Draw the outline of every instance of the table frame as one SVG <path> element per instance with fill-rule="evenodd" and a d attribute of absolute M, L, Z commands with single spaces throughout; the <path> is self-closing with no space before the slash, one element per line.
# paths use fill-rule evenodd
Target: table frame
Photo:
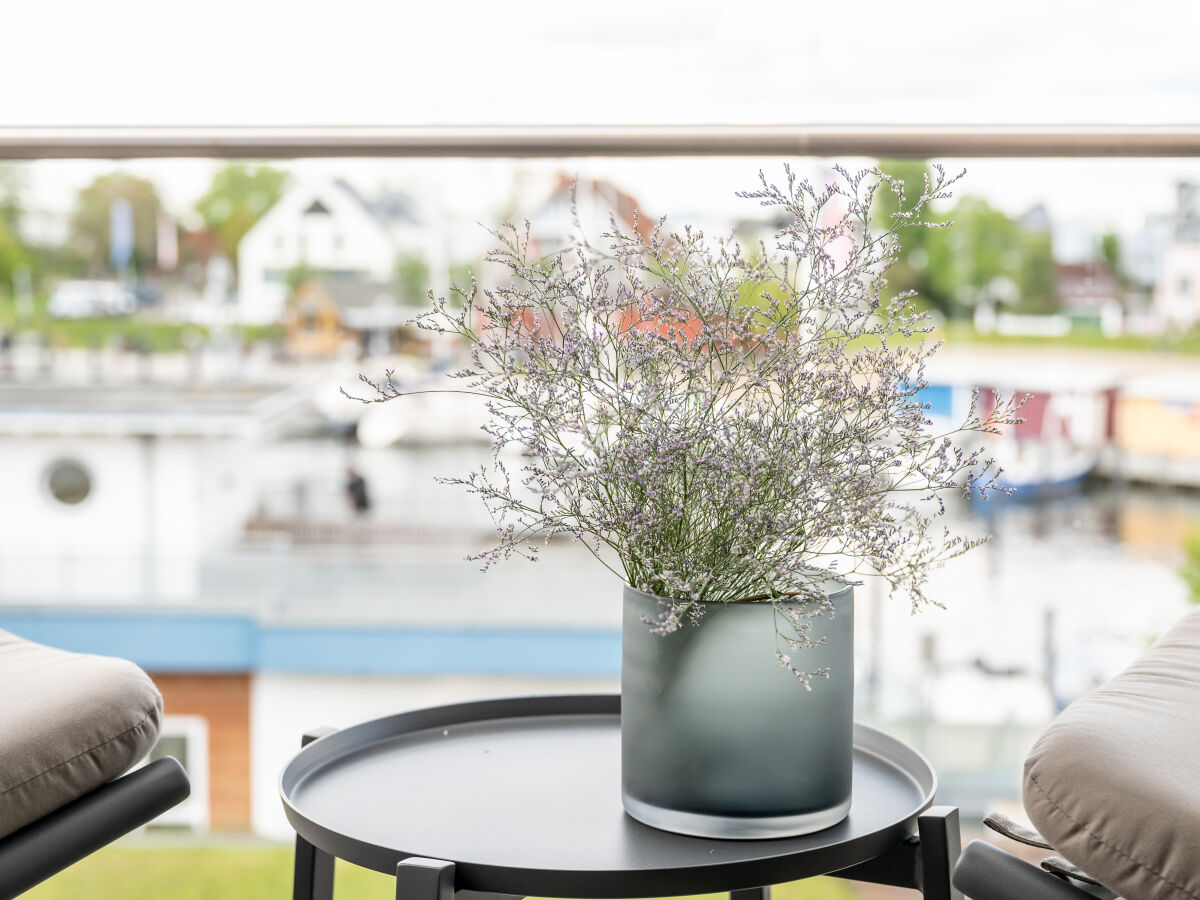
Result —
<path fill-rule="evenodd" d="M 949 806 L 935 806 L 918 815 L 916 831 L 879 856 L 845 869 L 824 873 L 830 876 L 916 890 L 929 900 L 963 900 L 963 895 L 952 885 L 951 876 L 961 851 L 958 808 Z M 420 857 L 409 857 L 396 864 L 396 900 L 517 900 L 518 895 L 455 889 L 455 864 L 450 861 Z M 335 857 L 296 834 L 292 900 L 333 900 Z M 730 890 L 731 900 L 771 900 L 769 886 Z M 334 732 L 331 727 L 308 731 L 302 736 L 301 747 Z"/>

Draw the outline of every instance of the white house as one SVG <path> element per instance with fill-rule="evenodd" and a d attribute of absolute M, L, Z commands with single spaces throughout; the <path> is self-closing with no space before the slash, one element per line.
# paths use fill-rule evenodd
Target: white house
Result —
<path fill-rule="evenodd" d="M 637 216 L 637 232 L 645 239 L 658 221 L 646 213 L 635 198 L 605 179 L 595 178 L 580 179 L 577 185 L 566 173 L 557 173 L 543 196 L 528 217 L 534 253 L 550 253 L 559 251 L 577 238 L 576 215 L 585 239 L 602 248 L 610 242 L 601 236 L 611 231 L 610 216 L 615 218 L 619 228 L 629 233 L 633 233 L 635 212 Z"/>
<path fill-rule="evenodd" d="M 1188 243 L 1178 242 L 1169 246 L 1164 254 L 1160 277 L 1154 291 L 1154 308 L 1159 320 L 1171 327 L 1189 327 L 1200 320 L 1200 243 Z"/>
<path fill-rule="evenodd" d="M 288 292 L 288 273 L 302 267 L 329 279 L 391 282 L 397 259 L 405 255 L 421 256 L 436 280 L 445 269 L 444 246 L 433 231 L 420 223 L 413 201 L 405 194 L 390 191 L 368 199 L 343 180 L 296 183 L 245 235 L 238 247 L 238 319 L 247 323 L 271 323 L 280 319 Z"/>
<path fill-rule="evenodd" d="M 1180 181 L 1176 187 L 1176 207 L 1172 215 L 1159 224 L 1159 233 L 1162 245 L 1158 261 L 1153 299 L 1154 312 L 1158 322 L 1167 327 L 1190 327 L 1200 320 L 1200 182 Z"/>

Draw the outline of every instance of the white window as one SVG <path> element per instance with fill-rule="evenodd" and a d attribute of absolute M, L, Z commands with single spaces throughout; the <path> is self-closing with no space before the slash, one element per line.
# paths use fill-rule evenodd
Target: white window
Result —
<path fill-rule="evenodd" d="M 209 797 L 209 752 L 207 720 L 200 716 L 178 715 L 164 716 L 158 742 L 145 759 L 142 765 L 166 756 L 174 757 L 182 764 L 188 775 L 191 785 L 191 795 L 180 804 L 165 812 L 152 822 L 150 826 L 186 827 L 199 831 L 208 830 L 210 820 Z"/>

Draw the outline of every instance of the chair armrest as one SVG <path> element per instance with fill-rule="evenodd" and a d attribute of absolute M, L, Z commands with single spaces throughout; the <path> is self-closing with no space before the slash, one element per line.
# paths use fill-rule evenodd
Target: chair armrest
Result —
<path fill-rule="evenodd" d="M 0 900 L 16 896 L 130 831 L 147 823 L 190 796 L 190 784 L 183 767 L 173 758 L 165 757 L 104 785 L 0 840 Z"/>
<path fill-rule="evenodd" d="M 974 841 L 965 849 L 956 866 L 953 877 L 954 886 L 972 900 L 1096 900 L 1093 896 L 1042 870 L 983 841 Z"/>

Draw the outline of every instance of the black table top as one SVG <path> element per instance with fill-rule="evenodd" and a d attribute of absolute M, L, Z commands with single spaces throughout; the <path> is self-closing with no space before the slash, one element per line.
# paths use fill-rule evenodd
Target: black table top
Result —
<path fill-rule="evenodd" d="M 937 778 L 926 759 L 906 745 L 877 730 L 856 724 L 852 810 L 847 820 L 829 829 L 797 838 L 743 841 L 711 840 L 676 835 L 640 824 L 622 811 L 620 792 L 619 696 L 600 695 L 509 699 L 447 706 L 377 719 L 326 736 L 302 749 L 285 768 L 279 786 L 288 818 L 301 836 L 328 854 L 392 875 L 399 860 L 416 855 L 454 862 L 456 888 L 524 895 L 595 898 L 697 893 L 772 884 L 839 870 L 879 855 L 913 832 L 916 816 L 931 804 Z"/>

